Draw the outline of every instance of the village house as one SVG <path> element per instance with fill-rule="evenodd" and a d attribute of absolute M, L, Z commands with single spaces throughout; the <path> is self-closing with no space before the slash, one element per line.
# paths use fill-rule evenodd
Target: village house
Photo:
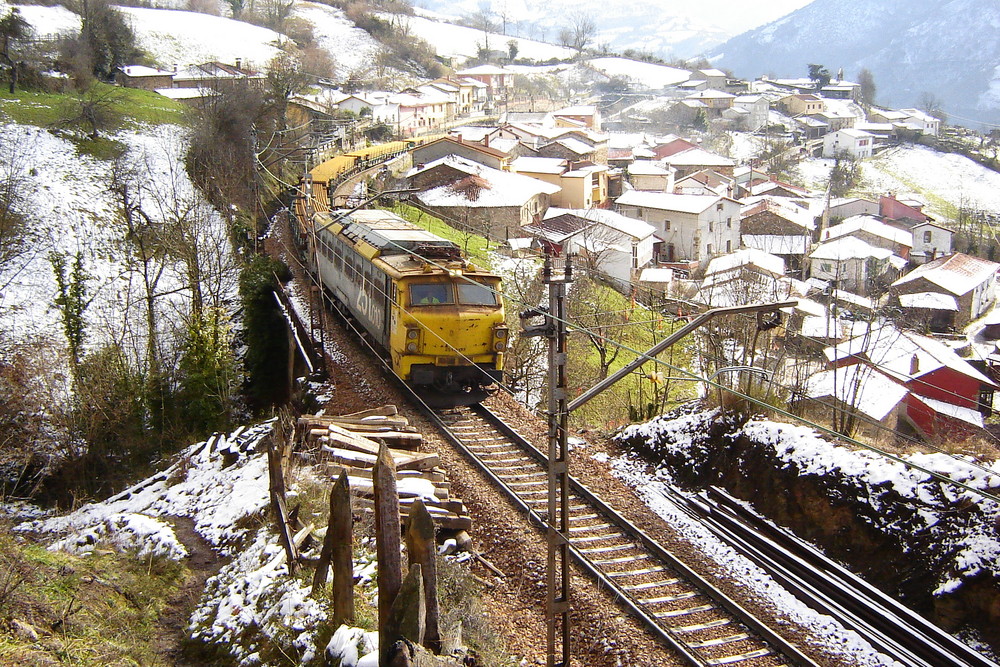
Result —
<path fill-rule="evenodd" d="M 550 232 L 561 230 L 576 230 L 562 235 L 558 242 L 558 251 L 579 254 L 590 268 L 613 280 L 619 289 L 627 290 L 628 286 L 638 280 L 639 272 L 651 263 L 654 256 L 655 228 L 648 224 L 604 209 L 568 210 L 552 208 L 541 223 L 525 228 L 527 232 L 534 234 L 536 228 L 543 230 L 540 237 L 550 244 L 555 244 L 555 236 Z"/>
<path fill-rule="evenodd" d="M 690 83 L 701 87 L 697 89 L 703 90 L 706 89 L 725 90 L 727 85 L 727 75 L 723 71 L 713 68 L 708 69 L 700 69 L 691 73 L 689 80 Z"/>
<path fill-rule="evenodd" d="M 729 198 L 711 195 L 689 195 L 629 190 L 616 200 L 618 211 L 624 215 L 644 221 L 656 227 L 659 240 L 656 251 L 660 262 L 695 261 L 704 261 L 717 254 L 728 253 L 740 247 L 740 226 L 739 222 L 740 202 Z"/>
<path fill-rule="evenodd" d="M 676 178 L 682 178 L 693 173 L 707 169 L 716 171 L 727 176 L 732 176 L 736 164 L 734 160 L 699 148 L 693 148 L 674 153 L 660 161 L 663 165 L 672 167 L 677 170 Z"/>
<path fill-rule="evenodd" d="M 698 144 L 689 140 L 673 135 L 668 135 L 656 143 L 652 147 L 653 156 L 658 160 L 662 160 L 677 153 L 691 149 L 699 148 Z"/>
<path fill-rule="evenodd" d="M 952 241 L 954 234 L 953 230 L 929 220 L 908 225 L 913 238 L 913 248 L 909 256 L 910 261 L 916 264 L 924 264 L 935 259 L 952 253 Z"/>
<path fill-rule="evenodd" d="M 734 179 L 730 177 L 709 169 L 705 169 L 688 175 L 676 181 L 672 192 L 679 194 L 709 194 L 735 198 L 736 185 Z"/>
<path fill-rule="evenodd" d="M 552 195 L 552 205 L 560 208 L 583 209 L 606 206 L 608 199 L 608 168 L 604 165 L 598 165 L 588 162 L 573 162 L 558 158 L 532 157 L 519 157 L 511 163 L 510 169 L 514 172 L 546 182 L 558 187 L 559 191 Z"/>
<path fill-rule="evenodd" d="M 486 85 L 486 94 L 483 112 L 492 112 L 497 100 L 505 100 L 513 82 L 513 72 L 504 68 L 491 65 L 481 65 L 456 72 L 457 76 L 481 82 Z"/>
<path fill-rule="evenodd" d="M 627 167 L 628 179 L 634 189 L 664 192 L 672 192 L 674 188 L 676 168 L 664 167 L 650 160 L 636 160 Z"/>
<path fill-rule="evenodd" d="M 444 85 L 457 89 L 457 114 L 461 116 L 470 116 L 482 113 L 483 108 L 486 103 L 488 86 L 481 81 L 469 77 L 453 76 L 448 76 L 433 80 L 429 85 L 435 86 Z"/>
<path fill-rule="evenodd" d="M 473 142 L 467 142 L 461 139 L 449 136 L 440 138 L 414 148 L 411 154 L 412 158 L 412 164 L 416 166 L 427 164 L 449 155 L 455 155 L 497 170 L 508 170 L 513 158 L 510 154 L 482 144 Z"/>
<path fill-rule="evenodd" d="M 908 129 L 914 129 L 923 134 L 934 136 L 938 136 L 940 132 L 940 119 L 930 115 L 918 109 L 910 108 L 898 110 L 906 115 L 901 124 Z"/>
<path fill-rule="evenodd" d="M 785 272 L 785 264 L 781 258 L 756 249 L 740 249 L 735 252 L 715 257 L 708 263 L 696 300 L 710 307 L 727 307 L 755 303 L 779 301 L 787 296 L 787 285 L 781 282 Z"/>
<path fill-rule="evenodd" d="M 842 157 L 846 156 L 853 159 L 866 159 L 872 157 L 875 136 L 870 133 L 852 128 L 841 129 L 826 135 L 823 141 L 823 157 L 828 158 Z"/>
<path fill-rule="evenodd" d="M 806 396 L 818 400 L 834 400 L 869 423 L 880 423 L 905 433 L 911 432 L 926 438 L 945 435 L 951 438 L 982 432 L 984 412 L 988 412 L 997 385 L 944 344 L 928 337 L 884 326 L 824 351 L 830 368 L 811 377 L 807 384 Z"/>
<path fill-rule="evenodd" d="M 827 108 L 822 98 L 814 94 L 793 94 L 782 98 L 777 102 L 780 109 L 790 116 L 809 115 L 823 112 Z"/>
<path fill-rule="evenodd" d="M 760 95 L 742 95 L 734 97 L 730 111 L 739 110 L 745 112 L 746 116 L 739 119 L 744 130 L 754 132 L 765 127 L 768 121 L 768 117 L 770 109 L 770 101 L 766 96 Z"/>
<path fill-rule="evenodd" d="M 906 265 L 906 260 L 894 255 L 892 251 L 869 243 L 852 235 L 844 235 L 819 244 L 809 255 L 809 277 L 830 283 L 836 288 L 863 295 L 879 290 L 890 283 L 899 275 L 899 271 Z"/>
<path fill-rule="evenodd" d="M 460 229 L 472 231 L 500 240 L 523 236 L 521 227 L 540 220 L 550 205 L 550 198 L 559 191 L 559 187 L 526 176 L 490 168 L 457 156 L 450 155 L 413 170 L 406 174 L 411 187 L 419 191 L 409 196 L 414 204 Z"/>
<path fill-rule="evenodd" d="M 151 91 L 160 88 L 169 88 L 173 86 L 173 80 L 176 70 L 163 70 L 153 67 L 138 65 L 121 67 L 115 74 L 115 81 L 119 86 L 133 88 L 137 88 Z"/>
<path fill-rule="evenodd" d="M 845 198 L 832 198 L 829 203 L 829 217 L 832 219 L 844 219 L 858 215 L 877 216 L 881 215 L 879 203 L 864 198 L 852 197 Z"/>
<path fill-rule="evenodd" d="M 912 234 L 908 231 L 885 223 L 871 216 L 860 215 L 848 218 L 839 224 L 835 225 L 823 230 L 820 241 L 824 242 L 847 236 L 855 237 L 873 246 L 886 249 L 903 259 L 908 259 L 910 251 L 913 246 Z"/>
<path fill-rule="evenodd" d="M 984 315 L 996 301 L 996 274 L 1000 264 L 961 253 L 955 253 L 923 264 L 894 282 L 891 287 L 891 294 L 899 301 L 907 294 L 936 293 L 954 297 L 956 309 L 940 309 L 934 327 L 941 329 L 952 328 L 961 330 L 970 322 Z"/>
<path fill-rule="evenodd" d="M 186 67 L 175 72 L 172 81 L 172 86 L 182 88 L 211 88 L 215 89 L 234 82 L 244 82 L 259 87 L 263 86 L 264 75 L 258 72 L 244 67 L 241 60 L 237 59 L 234 66 L 214 61 Z"/>
<path fill-rule="evenodd" d="M 776 198 L 767 197 L 754 204 L 744 207 L 741 212 L 741 237 L 743 246 L 775 255 L 783 259 L 790 275 L 801 276 L 805 256 L 808 254 L 816 224 L 813 214 L 808 210 Z"/>
<path fill-rule="evenodd" d="M 591 130 L 598 131 L 602 130 L 602 125 L 601 114 L 595 105 L 579 105 L 563 108 L 550 113 L 553 123 L 556 127 L 584 127 Z"/>

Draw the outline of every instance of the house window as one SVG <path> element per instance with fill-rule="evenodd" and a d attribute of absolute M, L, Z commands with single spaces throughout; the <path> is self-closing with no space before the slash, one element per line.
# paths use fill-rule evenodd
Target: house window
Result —
<path fill-rule="evenodd" d="M 712 244 L 707 244 L 706 249 L 708 257 L 709 255 L 710 257 L 713 253 L 713 248 Z"/>
<path fill-rule="evenodd" d="M 671 224 L 670 220 L 665 220 L 664 223 L 664 231 L 669 231 L 671 228 Z"/>
<path fill-rule="evenodd" d="M 732 217 L 727 217 L 727 222 L 726 220 L 727 225 L 727 229 L 732 229 Z"/>
<path fill-rule="evenodd" d="M 826 273 L 831 273 L 832 271 L 832 265 L 829 263 L 821 263 L 820 266 L 821 271 L 825 272 Z"/>
<path fill-rule="evenodd" d="M 728 253 L 732 252 L 732 241 L 727 239 L 726 244 L 726 252 Z"/>
<path fill-rule="evenodd" d="M 708 231 L 711 232 L 715 231 L 714 230 L 714 223 L 711 221 L 709 221 L 708 227 Z"/>
<path fill-rule="evenodd" d="M 931 243 L 932 241 L 932 233 L 929 229 L 923 233 L 923 242 L 926 243 Z"/>
<path fill-rule="evenodd" d="M 723 205 L 721 202 L 717 204 L 716 209 L 718 211 L 722 211 L 723 209 Z"/>

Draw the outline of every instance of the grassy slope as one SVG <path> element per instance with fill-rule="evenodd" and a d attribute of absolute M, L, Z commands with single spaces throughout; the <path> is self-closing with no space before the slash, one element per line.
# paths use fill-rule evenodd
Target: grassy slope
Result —
<path fill-rule="evenodd" d="M 167 665 L 157 652 L 158 620 L 168 601 L 184 579 L 186 570 L 182 565 L 162 559 L 138 559 L 131 555 L 98 550 L 91 556 L 79 557 L 60 552 L 51 552 L 38 545 L 11 537 L 8 526 L 0 529 L 0 614 L 8 620 L 0 637 L 0 665 L 46 665 L 64 663 L 96 667 L 108 665 Z M 30 626 L 28 632 L 18 627 Z"/>
<path fill-rule="evenodd" d="M 72 119 L 79 117 L 81 101 L 87 97 L 73 93 L 54 93 L 18 90 L 12 96 L 5 87 L 0 93 L 0 120 L 9 120 L 20 124 L 33 125 L 52 130 L 68 130 L 73 132 L 66 137 L 74 142 L 80 152 L 102 159 L 114 158 L 122 149 L 122 144 L 103 136 L 93 139 L 81 136 L 80 131 L 89 132 L 90 128 L 84 128 Z M 104 134 L 123 129 L 135 129 L 144 125 L 176 124 L 181 125 L 186 122 L 187 107 L 181 104 L 150 91 L 128 88 L 123 88 L 95 82 L 93 90 L 87 93 L 92 99 L 101 99 L 101 105 L 107 107 L 107 126 L 102 130 Z"/>

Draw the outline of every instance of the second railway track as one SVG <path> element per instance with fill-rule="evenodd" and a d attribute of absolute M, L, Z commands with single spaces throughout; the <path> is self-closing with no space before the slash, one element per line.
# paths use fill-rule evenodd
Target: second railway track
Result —
<path fill-rule="evenodd" d="M 738 665 L 750 667 L 816 664 L 803 653 L 697 574 L 579 483 L 571 483 L 570 512 L 570 550 L 575 562 L 691 665 Z M 529 442 L 485 407 L 473 406 L 428 415 L 441 427 L 446 439 L 468 455 L 538 527 L 546 524 L 548 487 L 545 456 Z"/>

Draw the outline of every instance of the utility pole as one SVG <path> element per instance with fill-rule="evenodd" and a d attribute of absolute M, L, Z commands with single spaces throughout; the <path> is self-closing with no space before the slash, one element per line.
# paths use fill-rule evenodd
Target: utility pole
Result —
<path fill-rule="evenodd" d="M 546 609 L 547 637 L 547 667 L 570 667 L 570 603 L 569 498 L 567 382 L 566 378 L 567 324 L 565 303 L 567 286 L 572 282 L 572 255 L 566 257 L 563 273 L 559 275 L 554 272 L 552 255 L 546 255 L 543 271 L 543 283 L 548 284 L 549 304 L 546 309 L 533 309 L 521 314 L 522 320 L 543 315 L 543 324 L 524 327 L 522 336 L 543 336 L 549 339 L 548 368 L 548 435 L 547 586 Z"/>

